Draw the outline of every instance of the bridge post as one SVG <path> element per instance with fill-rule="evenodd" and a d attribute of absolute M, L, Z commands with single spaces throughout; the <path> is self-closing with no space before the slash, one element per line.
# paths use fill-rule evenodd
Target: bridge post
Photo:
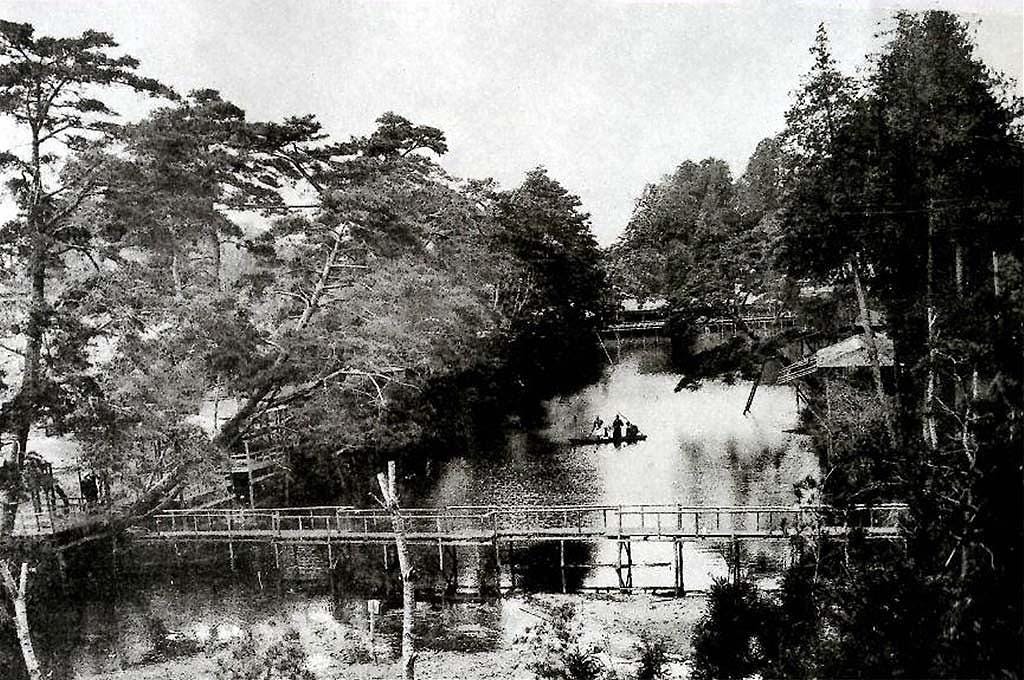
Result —
<path fill-rule="evenodd" d="M 450 592 L 453 596 L 458 594 L 459 580 L 459 569 L 458 546 L 453 544 L 450 548 L 451 577 L 450 581 L 446 576 L 445 578 L 446 592 Z"/>
<path fill-rule="evenodd" d="M 226 516 L 227 524 L 230 568 L 232 572 L 236 572 L 236 567 L 235 554 L 233 546 L 233 540 L 232 527 L 231 514 L 229 511 Z"/>
<path fill-rule="evenodd" d="M 621 535 L 617 541 L 617 555 L 616 572 L 620 587 L 621 589 L 625 586 L 622 574 L 622 542 Z"/>
<path fill-rule="evenodd" d="M 442 523 L 439 516 L 436 520 L 436 524 L 438 535 L 438 547 L 439 569 L 443 580 L 444 578 L 444 555 L 443 542 L 440 536 L 443 534 Z"/>
<path fill-rule="evenodd" d="M 516 568 L 514 548 L 515 548 L 515 544 L 514 540 L 509 540 L 509 561 L 510 583 L 510 590 L 514 591 L 516 587 Z"/>
<path fill-rule="evenodd" d="M 560 564 L 561 588 L 563 594 L 567 594 L 566 564 L 565 557 L 565 540 L 559 540 Z"/>
<path fill-rule="evenodd" d="M 673 542 L 674 590 L 677 597 L 685 595 L 684 566 L 683 541 L 678 539 Z"/>
<path fill-rule="evenodd" d="M 631 542 L 627 539 L 621 539 L 616 542 L 618 547 L 617 554 L 617 574 L 621 591 L 626 591 L 632 589 L 632 569 Z M 626 556 L 625 567 L 626 574 L 623 578 L 623 552 Z"/>
<path fill-rule="evenodd" d="M 493 544 L 495 558 L 496 572 L 496 581 L 497 591 L 500 597 L 501 590 L 502 564 L 500 554 L 500 544 L 496 533 L 492 540 Z"/>
<path fill-rule="evenodd" d="M 632 565 L 633 567 L 631 552 L 631 543 L 628 539 L 625 543 L 625 547 L 627 560 L 627 583 L 626 581 L 627 588 L 632 589 L 633 585 L 632 572 Z"/>
<path fill-rule="evenodd" d="M 247 474 L 248 481 L 249 503 L 251 509 L 255 507 L 254 498 L 254 482 L 252 458 L 249 445 L 247 441 L 243 441 L 243 444 L 246 458 Z"/>

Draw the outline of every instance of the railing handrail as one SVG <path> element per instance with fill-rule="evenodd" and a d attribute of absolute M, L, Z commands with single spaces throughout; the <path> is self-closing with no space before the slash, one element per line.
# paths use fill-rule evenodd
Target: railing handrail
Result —
<path fill-rule="evenodd" d="M 689 515 L 701 514 L 742 515 L 753 513 L 801 513 L 898 512 L 909 511 L 909 505 L 898 502 L 873 504 L 857 504 L 845 507 L 822 504 L 802 504 L 728 505 L 717 506 L 670 504 L 634 504 L 616 505 L 594 504 L 564 505 L 460 505 L 437 508 L 403 508 L 403 515 L 411 519 L 480 519 L 509 515 L 537 515 L 549 513 L 613 513 L 620 516 Z M 156 513 L 153 517 L 198 517 L 202 518 L 278 516 L 283 519 L 306 517 L 328 517 L 389 518 L 389 512 L 379 508 L 357 508 L 350 506 L 307 506 L 278 508 L 227 508 L 171 509 Z"/>

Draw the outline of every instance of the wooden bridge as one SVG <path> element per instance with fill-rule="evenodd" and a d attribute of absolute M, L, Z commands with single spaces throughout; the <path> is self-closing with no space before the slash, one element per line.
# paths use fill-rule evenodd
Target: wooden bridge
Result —
<path fill-rule="evenodd" d="M 798 322 L 792 313 L 787 312 L 777 315 L 751 315 L 738 318 L 713 318 L 705 319 L 697 323 L 698 335 L 719 338 L 735 336 L 743 329 L 757 337 L 772 337 L 787 329 L 796 328 Z M 667 312 L 663 318 L 634 320 L 619 320 L 602 328 L 599 334 L 603 337 L 620 338 L 667 337 L 669 324 Z"/>
<path fill-rule="evenodd" d="M 890 503 L 841 509 L 820 505 L 694 506 L 667 504 L 509 506 L 459 506 L 403 509 L 407 543 L 437 551 L 437 573 L 447 591 L 465 592 L 459 583 L 458 554 L 469 549 L 478 561 L 491 554 L 488 568 L 475 570 L 481 580 L 486 571 L 490 589 L 500 593 L 517 589 L 518 557 L 525 548 L 549 546 L 557 552 L 562 592 L 568 592 L 570 576 L 575 570 L 605 566 L 614 568 L 618 586 L 571 586 L 583 589 L 611 589 L 623 592 L 648 591 L 685 595 L 684 543 L 698 541 L 717 541 L 731 544 L 738 574 L 741 542 L 771 540 L 784 542 L 799 536 L 811 541 L 827 537 L 841 541 L 857 530 L 870 539 L 901 540 L 908 511 L 906 504 Z M 272 549 L 274 567 L 279 578 L 327 577 L 333 585 L 335 567 L 357 546 L 375 546 L 382 550 L 384 570 L 388 569 L 390 546 L 395 540 L 391 515 L 382 510 L 328 506 L 303 508 L 178 510 L 156 514 L 133 530 L 135 540 L 151 544 L 171 545 L 179 562 L 187 544 L 197 557 L 211 553 L 200 546 L 214 544 L 225 546 L 234 570 L 237 555 L 262 554 L 262 545 Z M 572 546 L 610 542 L 617 548 L 615 564 L 572 564 L 567 556 L 577 552 Z M 661 542 L 671 547 L 672 562 L 635 562 L 633 551 L 638 542 Z M 671 567 L 673 584 L 633 586 L 633 574 L 636 567 Z M 467 589 L 471 592 L 483 592 L 483 580 Z"/>
<path fill-rule="evenodd" d="M 873 538 L 898 538 L 907 515 L 907 505 L 892 503 L 840 509 L 822 505 L 696 506 L 662 504 L 642 505 L 461 506 L 402 509 L 409 543 L 444 544 L 480 544 L 505 541 L 528 542 L 590 540 L 643 541 L 668 541 L 714 539 L 786 539 L 796 536 L 821 536 L 844 537 L 854 528 Z M 136 540 L 153 541 L 257 542 L 314 544 L 347 543 L 392 543 L 395 539 L 390 515 L 383 510 L 324 506 L 301 508 L 173 510 L 154 515 L 134 529 Z"/>

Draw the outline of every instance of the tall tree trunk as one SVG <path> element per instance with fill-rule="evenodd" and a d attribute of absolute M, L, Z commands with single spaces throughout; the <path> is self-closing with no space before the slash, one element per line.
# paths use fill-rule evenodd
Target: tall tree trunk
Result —
<path fill-rule="evenodd" d="M 926 305 L 927 327 L 927 375 L 923 408 L 924 416 L 923 428 L 925 441 L 932 450 L 936 449 L 938 445 L 937 425 L 934 410 L 937 378 L 935 373 L 936 343 L 936 315 L 934 295 L 934 222 L 931 203 L 929 204 L 928 215 L 926 274 Z"/>
<path fill-rule="evenodd" d="M 964 267 L 964 256 L 962 244 L 958 240 L 954 242 L 955 272 L 955 285 L 958 298 L 962 299 L 964 291 L 965 282 L 964 281 L 965 276 Z"/>
<path fill-rule="evenodd" d="M 46 265 L 45 260 L 45 248 L 42 235 L 35 235 L 29 263 L 29 276 L 31 283 L 30 306 L 25 330 L 26 340 L 22 382 L 18 397 L 19 402 L 16 435 L 19 447 L 18 466 L 19 472 L 25 455 L 30 430 L 34 422 L 38 405 L 42 341 L 47 319 L 45 292 Z"/>
<path fill-rule="evenodd" d="M 40 133 L 38 127 L 32 126 L 32 187 L 27 214 L 27 229 L 30 240 L 30 249 L 27 273 L 31 284 L 31 292 L 26 330 L 26 343 L 21 386 L 17 398 L 18 406 L 15 424 L 15 433 L 19 447 L 17 472 L 20 473 L 31 427 L 35 419 L 39 390 L 40 361 L 42 341 L 46 320 L 45 284 L 47 245 L 42 223 L 42 211 L 43 189 L 41 172 Z"/>
<path fill-rule="evenodd" d="M 27 592 L 28 566 L 27 562 L 22 562 L 19 581 L 15 581 L 11 568 L 11 564 L 6 560 L 0 560 L 0 576 L 14 604 L 16 632 L 24 661 L 30 680 L 40 680 L 42 676 L 35 653 L 31 637 L 27 612 Z"/>
<path fill-rule="evenodd" d="M 394 461 L 388 461 L 388 474 L 378 473 L 377 477 L 386 509 L 390 511 L 396 539 L 396 545 L 403 585 L 403 614 L 402 645 L 403 676 L 405 680 L 414 680 L 415 676 L 414 670 L 416 657 L 413 630 L 413 617 L 415 609 L 415 582 L 405 534 L 405 527 L 397 492 L 396 466 Z"/>
<path fill-rule="evenodd" d="M 993 291 L 995 296 L 999 297 L 1001 293 L 1000 279 L 999 276 L 999 259 L 996 251 L 993 249 L 991 253 L 992 269 Z"/>
<path fill-rule="evenodd" d="M 878 399 L 882 408 L 890 443 L 893 447 L 897 446 L 897 439 L 895 421 L 890 402 L 886 394 L 882 377 L 877 341 L 871 324 L 870 315 L 866 300 L 866 296 L 860 274 L 859 256 L 854 255 L 850 263 L 850 267 L 853 277 L 863 333 L 865 338 L 865 343 Z"/>
<path fill-rule="evenodd" d="M 207 236 L 211 253 L 213 277 L 219 292 L 223 292 L 222 265 L 222 256 L 220 239 L 217 231 L 215 227 L 211 227 Z"/>

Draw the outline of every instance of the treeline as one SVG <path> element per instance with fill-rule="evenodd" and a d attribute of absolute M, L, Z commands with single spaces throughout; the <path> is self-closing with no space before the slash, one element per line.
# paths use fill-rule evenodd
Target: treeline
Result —
<path fill-rule="evenodd" d="M 695 677 L 1021 677 L 1024 634 L 1021 543 L 1024 308 L 1021 273 L 1024 260 L 1022 106 L 1009 87 L 978 60 L 967 25 L 948 12 L 897 13 L 860 78 L 838 71 L 822 27 L 812 50 L 816 62 L 795 96 L 784 131 L 761 145 L 742 179 L 733 183 L 721 161 L 688 163 L 645 193 L 618 250 L 659 265 L 627 280 L 639 290 L 670 295 L 677 303 L 727 311 L 737 303 L 732 296 L 800 285 L 832 290 L 853 319 L 869 305 L 883 312 L 896 353 L 892 379 L 882 377 L 870 332 L 864 330 L 874 367 L 863 384 L 834 384 L 829 408 L 805 414 L 826 464 L 819 492 L 824 501 L 839 505 L 906 500 L 912 512 L 905 545 L 852 539 L 848 545 L 822 543 L 787 573 L 780 594 L 768 596 L 742 582 L 718 585 L 695 641 Z M 756 210 L 745 208 L 744 192 L 750 190 Z M 652 247 L 666 238 L 663 255 Z"/>
<path fill-rule="evenodd" d="M 734 179 L 727 162 L 714 158 L 682 162 L 672 173 L 645 187 L 620 238 L 606 251 L 610 285 L 617 295 L 645 300 L 666 298 L 671 310 L 669 328 L 672 341 L 671 358 L 674 370 L 682 375 L 679 387 L 696 387 L 704 379 L 716 378 L 730 382 L 737 378 L 754 379 L 766 360 L 778 360 L 785 336 L 764 343 L 745 327 L 750 316 L 777 317 L 786 312 L 808 313 L 799 306 L 799 286 L 776 257 L 781 232 L 779 209 L 783 194 L 784 150 L 778 137 L 760 141 L 741 176 Z M 726 319 L 735 323 L 739 333 L 712 347 L 702 347 L 698 337 L 707 319 Z"/>
<path fill-rule="evenodd" d="M 667 297 L 674 308 L 690 316 L 741 317 L 743 306 L 759 296 L 783 297 L 781 274 L 771 256 L 780 231 L 777 216 L 782 189 L 782 149 L 777 139 L 766 139 L 759 144 L 744 174 L 735 181 L 726 162 L 715 158 L 682 162 L 674 172 L 645 188 L 623 233 L 607 253 L 610 282 L 620 294 L 641 299 Z"/>
<path fill-rule="evenodd" d="M 332 139 L 311 114 L 274 122 L 250 122 L 242 109 L 209 89 L 180 96 L 164 84 L 139 76 L 134 58 L 116 55 L 112 37 L 92 30 L 72 39 L 36 36 L 30 25 L 0 22 L 0 109 L 23 136 L 0 160 L 20 214 L 2 227 L 2 272 L 9 326 L 8 351 L 20 356 L 0 412 L 2 431 L 24 451 L 31 428 L 45 424 L 76 436 L 97 469 L 114 471 L 142 488 L 170 492 L 194 466 L 218 464 L 216 451 L 233 448 L 260 414 L 287 405 L 298 444 L 328 463 L 368 451 L 392 452 L 471 439 L 479 409 L 523 406 L 584 379 L 598 365 L 593 337 L 605 292 L 600 255 L 579 201 L 541 168 L 531 171 L 520 186 L 508 191 L 489 181 L 461 181 L 448 175 L 437 161 L 448 149 L 443 131 L 386 112 L 370 135 Z M 239 411 L 222 425 L 212 445 L 193 417 L 212 394 L 239 398 Z M 116 88 L 156 97 L 153 112 L 134 124 L 118 123 L 107 97 Z M 17 491 L 19 456 L 6 460 L 8 498 Z"/>

